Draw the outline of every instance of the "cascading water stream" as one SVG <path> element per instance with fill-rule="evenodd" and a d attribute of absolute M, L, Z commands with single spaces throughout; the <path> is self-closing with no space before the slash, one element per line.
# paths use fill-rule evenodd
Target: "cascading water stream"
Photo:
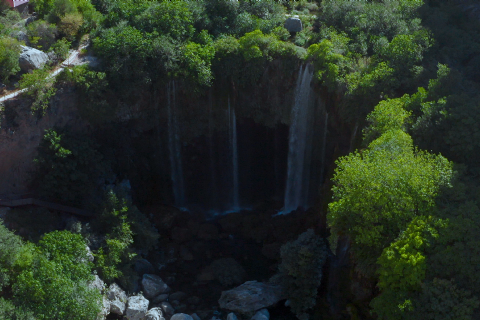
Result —
<path fill-rule="evenodd" d="M 237 137 L 236 118 L 235 109 L 232 109 L 230 105 L 230 99 L 228 99 L 228 106 L 229 128 L 229 134 L 230 146 L 232 157 L 232 167 L 233 199 L 233 206 L 232 210 L 237 210 L 240 208 L 239 199 L 239 186 L 238 163 L 238 154 Z"/>
<path fill-rule="evenodd" d="M 177 117 L 176 102 L 176 97 L 175 82 L 171 81 L 167 86 L 167 94 L 168 124 L 168 140 L 171 171 L 171 176 L 175 201 L 175 205 L 178 207 L 185 207 L 185 200 L 184 181 L 182 163 L 180 133 Z"/>
<path fill-rule="evenodd" d="M 282 213 L 288 213 L 300 207 L 306 208 L 308 205 L 308 196 L 309 176 L 304 174 L 305 166 L 306 153 L 311 151 L 312 137 L 309 136 L 309 117 L 312 113 L 310 108 L 314 108 L 311 102 L 311 88 L 310 86 L 313 75 L 313 71 L 307 66 L 300 68 L 297 81 L 294 104 L 291 115 L 291 124 L 289 132 L 288 166 L 284 206 Z"/>
<path fill-rule="evenodd" d="M 327 137 L 328 121 L 328 112 L 325 112 L 325 119 L 323 137 L 322 147 L 321 162 L 321 166 L 320 183 L 323 183 L 324 179 L 324 172 L 326 164 L 325 158 L 326 156 L 326 141 Z"/>

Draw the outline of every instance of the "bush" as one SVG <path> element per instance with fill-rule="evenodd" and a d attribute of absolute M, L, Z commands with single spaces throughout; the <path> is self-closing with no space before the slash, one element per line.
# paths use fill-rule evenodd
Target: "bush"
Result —
<path fill-rule="evenodd" d="M 4 287 L 9 285 L 12 277 L 13 273 L 14 266 L 22 251 L 23 242 L 20 237 L 16 235 L 11 231 L 6 228 L 0 219 L 0 291 L 2 291 Z"/>
<path fill-rule="evenodd" d="M 20 71 L 19 63 L 18 61 L 21 50 L 20 43 L 12 38 L 4 37 L 0 37 L 0 80 L 3 82 L 7 82 L 9 77 L 14 74 Z"/>
<path fill-rule="evenodd" d="M 32 312 L 23 308 L 17 306 L 13 304 L 13 302 L 3 299 L 5 298 L 0 298 L 0 319 L 9 320 L 35 320 L 35 317 L 34 317 Z"/>
<path fill-rule="evenodd" d="M 47 52 L 54 43 L 58 32 L 56 26 L 47 22 L 43 20 L 38 20 L 31 23 L 27 26 L 27 35 L 32 46 L 43 51 Z"/>
<path fill-rule="evenodd" d="M 68 132 L 58 132 L 53 129 L 50 129 L 45 132 L 43 139 L 38 148 L 38 155 L 35 161 L 35 172 L 33 184 L 39 191 L 43 197 L 63 203 L 83 206 L 85 200 L 88 200 L 91 206 L 95 194 L 98 194 L 99 183 L 109 175 L 109 168 L 102 155 L 97 151 L 95 143 L 85 135 L 81 135 Z"/>
<path fill-rule="evenodd" d="M 87 259 L 86 243 L 80 235 L 65 231 L 56 231 L 45 235 L 39 243 L 32 265 L 19 274 L 13 287 L 14 299 L 18 305 L 31 308 L 37 319 L 64 319 L 87 320 L 95 319 L 100 309 L 101 295 L 97 289 L 88 287 L 88 281 L 94 280 L 91 274 L 92 264 Z"/>
<path fill-rule="evenodd" d="M 77 13 L 70 13 L 72 14 L 67 14 L 61 18 L 58 24 L 58 30 L 61 36 L 65 37 L 69 41 L 74 41 L 78 36 L 79 38 L 79 33 L 80 29 L 83 24 L 83 18 L 81 14 Z"/>
<path fill-rule="evenodd" d="M 279 273 L 272 280 L 279 283 L 283 286 L 291 305 L 292 311 L 296 314 L 299 319 L 308 319 L 307 311 L 316 304 L 317 290 L 321 283 L 322 277 L 322 269 L 327 257 L 325 241 L 320 236 L 316 235 L 312 229 L 303 233 L 294 241 L 289 242 L 282 246 L 281 251 L 281 255 L 282 261 L 279 267 Z"/>
<path fill-rule="evenodd" d="M 19 89 L 26 89 L 24 94 L 32 98 L 33 102 L 31 106 L 32 113 L 40 113 L 40 115 L 45 114 L 50 102 L 50 98 L 54 96 L 57 90 L 54 85 L 55 83 L 55 77 L 51 77 L 50 74 L 49 69 L 45 68 L 35 70 L 31 73 L 27 73 L 23 75 L 19 82 Z"/>
<path fill-rule="evenodd" d="M 57 61 L 61 61 L 65 60 L 68 56 L 71 43 L 64 38 L 64 39 L 59 40 L 53 45 L 52 45 L 51 49 L 55 54 Z"/>

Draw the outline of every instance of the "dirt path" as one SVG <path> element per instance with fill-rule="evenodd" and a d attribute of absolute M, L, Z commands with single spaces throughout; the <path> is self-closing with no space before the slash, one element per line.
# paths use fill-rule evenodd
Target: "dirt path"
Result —
<path fill-rule="evenodd" d="M 80 57 L 80 52 L 88 46 L 88 44 L 80 45 L 77 50 L 72 50 L 67 58 L 62 63 L 57 66 L 60 66 L 56 68 L 50 73 L 49 77 L 55 77 L 66 68 L 78 65 L 89 63 L 90 59 Z M 18 89 L 13 92 L 7 94 L 0 97 L 0 103 L 11 99 L 26 91 L 28 88 L 23 89 Z"/>

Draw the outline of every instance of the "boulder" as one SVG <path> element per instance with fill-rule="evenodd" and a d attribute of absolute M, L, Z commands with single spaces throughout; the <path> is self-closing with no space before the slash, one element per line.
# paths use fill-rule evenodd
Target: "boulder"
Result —
<path fill-rule="evenodd" d="M 183 292 L 179 291 L 178 292 L 172 293 L 169 298 L 170 300 L 174 300 L 183 301 L 187 296 L 187 294 Z"/>
<path fill-rule="evenodd" d="M 23 42 L 28 45 L 29 41 L 28 37 L 26 33 L 22 31 L 18 31 L 15 36 L 18 41 Z"/>
<path fill-rule="evenodd" d="M 19 58 L 19 64 L 22 71 L 27 72 L 30 70 L 33 70 L 41 68 L 49 61 L 48 55 L 45 53 L 37 49 L 25 46 L 20 46 L 22 47 L 22 51 Z"/>
<path fill-rule="evenodd" d="M 192 313 L 194 314 L 191 314 L 191 316 L 193 319 L 194 320 L 201 320 L 201 319 L 196 313 Z"/>
<path fill-rule="evenodd" d="M 142 280 L 142 286 L 144 291 L 145 297 L 149 298 L 150 299 L 164 293 L 168 293 L 170 290 L 169 286 L 158 276 L 153 274 L 144 274 Z"/>
<path fill-rule="evenodd" d="M 100 311 L 97 315 L 97 316 L 96 320 L 105 320 L 108 315 L 109 315 L 110 307 L 110 303 L 106 296 L 103 295 L 102 298 L 102 303 Z"/>
<path fill-rule="evenodd" d="M 159 304 L 164 301 L 168 300 L 169 296 L 169 294 L 162 294 L 158 296 L 153 299 L 152 303 L 155 304 Z"/>
<path fill-rule="evenodd" d="M 233 313 L 229 313 L 227 316 L 227 320 L 238 320 L 237 316 Z"/>
<path fill-rule="evenodd" d="M 285 21 L 284 26 L 289 32 L 299 32 L 303 30 L 302 22 L 298 16 L 293 16 L 295 17 L 290 17 Z"/>
<path fill-rule="evenodd" d="M 163 313 L 161 309 L 161 308 L 156 307 L 158 308 L 153 308 L 151 309 L 146 313 L 145 320 L 165 320 L 164 316 L 163 318 Z"/>
<path fill-rule="evenodd" d="M 135 261 L 135 271 L 140 275 L 138 276 L 142 276 L 145 274 L 153 274 L 155 271 L 154 267 L 148 260 L 144 259 L 139 259 Z"/>
<path fill-rule="evenodd" d="M 100 278 L 98 275 L 95 275 L 95 277 L 93 281 L 89 282 L 88 287 L 93 289 L 93 288 L 98 290 L 102 293 L 105 288 L 105 284 Z"/>
<path fill-rule="evenodd" d="M 182 245 L 180 248 L 180 257 L 185 261 L 190 261 L 194 260 L 194 256 L 193 255 L 187 247 Z"/>
<path fill-rule="evenodd" d="M 179 314 L 174 314 L 171 318 L 170 320 L 193 320 L 193 319 L 190 315 L 182 313 L 177 313 Z"/>
<path fill-rule="evenodd" d="M 144 320 L 145 317 L 148 310 L 149 301 L 141 295 L 137 295 L 139 296 L 132 296 L 128 298 L 127 303 L 126 314 L 126 318 L 129 320 Z"/>
<path fill-rule="evenodd" d="M 263 283 L 255 281 L 248 281 L 243 284 L 233 289 L 227 291 L 223 291 L 219 300 L 219 304 L 221 308 L 237 312 L 243 314 L 250 314 L 258 310 L 269 307 L 286 298 L 284 293 L 281 287 L 277 285 L 267 283 Z"/>
<path fill-rule="evenodd" d="M 270 318 L 270 317 L 269 313 L 267 309 L 262 309 L 258 311 L 257 312 L 251 319 L 252 320 L 269 320 Z"/>
<path fill-rule="evenodd" d="M 160 305 L 161 309 L 163 310 L 165 314 L 169 315 L 173 315 L 175 312 L 175 310 L 172 305 L 168 302 L 164 301 L 165 302 L 161 302 Z"/>
<path fill-rule="evenodd" d="M 112 283 L 108 289 L 107 294 L 107 296 L 110 302 L 110 312 L 114 314 L 121 315 L 125 313 L 126 304 L 127 300 L 127 296 L 125 292 L 115 283 Z"/>

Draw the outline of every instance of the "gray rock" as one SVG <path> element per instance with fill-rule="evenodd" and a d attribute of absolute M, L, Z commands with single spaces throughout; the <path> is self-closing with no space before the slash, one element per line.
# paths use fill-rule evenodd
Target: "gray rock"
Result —
<path fill-rule="evenodd" d="M 36 16 L 31 16 L 26 19 L 25 20 L 25 26 L 26 26 L 31 23 L 35 21 L 36 20 Z"/>
<path fill-rule="evenodd" d="M 191 314 L 191 316 L 193 319 L 194 320 L 201 320 L 201 319 L 196 313 L 192 313 L 194 314 Z"/>
<path fill-rule="evenodd" d="M 190 315 L 182 313 L 177 313 L 179 314 L 174 314 L 171 318 L 170 320 L 193 320 L 193 319 Z"/>
<path fill-rule="evenodd" d="M 18 31 L 15 36 L 17 40 L 26 43 L 24 44 L 28 44 L 29 42 L 29 41 L 28 37 L 26 33 L 22 31 Z"/>
<path fill-rule="evenodd" d="M 102 295 L 102 303 L 100 311 L 97 315 L 97 316 L 96 320 L 105 320 L 109 313 L 110 309 L 110 303 L 106 296 Z"/>
<path fill-rule="evenodd" d="M 91 250 L 88 246 L 86 246 L 87 256 L 88 261 L 93 262 L 94 260 L 94 256 Z"/>
<path fill-rule="evenodd" d="M 154 304 L 158 304 L 164 301 L 165 301 L 169 298 L 169 294 L 162 294 L 158 296 L 153 299 L 152 303 Z"/>
<path fill-rule="evenodd" d="M 153 298 L 159 295 L 164 293 L 168 293 L 170 290 L 169 286 L 158 276 L 153 274 L 144 274 L 142 280 L 142 286 L 144 291 L 145 297 L 150 298 L 148 299 Z"/>
<path fill-rule="evenodd" d="M 270 317 L 269 313 L 267 309 L 261 309 L 250 319 L 253 320 L 269 320 L 270 318 Z"/>
<path fill-rule="evenodd" d="M 229 313 L 227 316 L 227 320 L 238 320 L 237 316 L 233 313 Z"/>
<path fill-rule="evenodd" d="M 156 307 L 158 308 L 153 308 L 148 311 L 145 317 L 145 320 L 165 320 L 164 316 L 163 318 L 163 313 L 161 309 L 161 308 Z"/>
<path fill-rule="evenodd" d="M 127 302 L 126 317 L 129 320 L 144 320 L 145 317 L 148 310 L 149 301 L 141 295 L 137 295 L 139 296 L 133 296 L 129 297 Z"/>
<path fill-rule="evenodd" d="M 109 288 L 107 292 L 107 296 L 110 302 L 110 312 L 119 315 L 123 315 L 125 312 L 127 297 L 126 293 L 115 283 L 112 283 Z"/>
<path fill-rule="evenodd" d="M 138 259 L 135 263 L 135 271 L 141 276 L 143 276 L 145 274 L 153 274 L 155 271 L 154 267 L 148 260 L 144 259 Z"/>
<path fill-rule="evenodd" d="M 93 289 L 93 288 L 98 290 L 102 293 L 105 288 L 105 283 L 100 279 L 98 275 L 95 275 L 95 276 L 94 280 L 89 283 L 88 286 L 88 287 Z"/>
<path fill-rule="evenodd" d="M 33 70 L 41 68 L 49 61 L 48 55 L 45 53 L 37 49 L 25 46 L 20 46 L 22 47 L 22 51 L 19 58 L 19 64 L 22 71 L 27 72 L 30 70 Z"/>
<path fill-rule="evenodd" d="M 175 310 L 171 304 L 165 301 L 160 303 L 160 307 L 161 307 L 165 314 L 169 315 L 173 315 L 175 312 Z"/>
<path fill-rule="evenodd" d="M 275 304 L 281 300 L 285 299 L 285 295 L 281 287 L 279 286 L 267 283 L 262 283 L 255 281 L 248 281 L 243 284 L 233 289 L 227 291 L 223 291 L 219 300 L 219 304 L 221 308 L 237 312 L 243 314 L 250 314 L 258 310 L 266 308 Z"/>
<path fill-rule="evenodd" d="M 182 301 L 187 297 L 187 294 L 183 292 L 179 291 L 176 292 L 171 294 L 170 295 L 169 299 L 171 300 L 175 300 Z"/>
<path fill-rule="evenodd" d="M 290 32 L 299 32 L 303 30 L 302 22 L 301 21 L 298 17 L 290 17 L 285 21 L 284 25 L 285 29 L 286 29 Z"/>

